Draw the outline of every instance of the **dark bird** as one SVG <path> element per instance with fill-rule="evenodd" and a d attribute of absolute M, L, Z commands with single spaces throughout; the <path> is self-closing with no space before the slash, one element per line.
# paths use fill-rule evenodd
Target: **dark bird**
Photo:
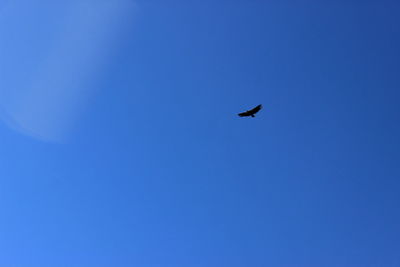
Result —
<path fill-rule="evenodd" d="M 238 116 L 243 117 L 249 117 L 247 116 L 255 117 L 255 114 L 258 112 L 262 109 L 262 105 L 261 104 L 252 109 L 238 114 Z"/>

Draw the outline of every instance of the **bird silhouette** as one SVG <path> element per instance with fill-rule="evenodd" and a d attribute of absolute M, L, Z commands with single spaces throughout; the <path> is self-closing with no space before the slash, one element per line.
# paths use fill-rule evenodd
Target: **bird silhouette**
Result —
<path fill-rule="evenodd" d="M 252 109 L 238 114 L 238 116 L 243 117 L 254 117 L 256 116 L 254 115 L 262 109 L 262 105 L 261 104 Z"/>

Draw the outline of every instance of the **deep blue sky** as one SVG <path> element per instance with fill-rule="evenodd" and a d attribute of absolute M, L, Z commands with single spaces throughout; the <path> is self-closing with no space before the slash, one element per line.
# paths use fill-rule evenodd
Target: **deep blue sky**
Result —
<path fill-rule="evenodd" d="M 0 267 L 223 267 L 294 267 L 298 266 L 353 267 L 400 267 L 400 127 L 399 123 L 400 75 L 400 5 L 394 1 L 243 1 L 88 0 L 54 1 L 9 0 L 0 3 L 0 102 L 2 123 L 0 127 Z M 235 114 L 261 103 L 265 107 L 256 118 L 240 118 Z"/>

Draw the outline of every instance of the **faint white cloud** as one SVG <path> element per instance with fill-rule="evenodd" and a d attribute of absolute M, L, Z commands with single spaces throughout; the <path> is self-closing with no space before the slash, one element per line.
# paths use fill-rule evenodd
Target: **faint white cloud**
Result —
<path fill-rule="evenodd" d="M 82 1 L 72 1 L 67 5 L 59 27 L 54 29 L 49 24 L 49 32 L 55 36 L 53 39 L 45 40 L 46 35 L 36 37 L 43 38 L 31 50 L 28 44 L 15 48 L 7 47 L 11 55 L 2 55 L 3 58 L 7 58 L 11 67 L 13 59 L 23 54 L 36 53 L 35 48 L 42 46 L 39 52 L 44 56 L 37 62 L 13 68 L 21 74 L 13 76 L 10 71 L 10 77 L 4 77 L 0 96 L 1 114 L 4 121 L 12 128 L 22 133 L 47 141 L 63 141 L 81 112 L 86 97 L 91 93 L 93 82 L 101 66 L 106 63 L 109 50 L 120 28 L 124 26 L 122 22 L 126 20 L 127 16 L 132 16 L 134 6 L 131 1 L 125 0 L 106 1 L 102 0 L 86 0 Z M 19 16 L 18 10 L 25 1 L 20 1 L 20 7 L 17 3 L 13 7 L 13 16 Z M 7 59 L 5 65 L 0 67 L 7 74 Z M 21 36 L 33 34 L 28 32 L 20 32 Z M 15 57 L 11 54 L 15 52 Z"/>

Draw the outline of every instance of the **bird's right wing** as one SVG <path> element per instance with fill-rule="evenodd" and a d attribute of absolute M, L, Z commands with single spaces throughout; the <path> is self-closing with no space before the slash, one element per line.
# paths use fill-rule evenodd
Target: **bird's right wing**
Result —
<path fill-rule="evenodd" d="M 262 109 L 262 105 L 259 105 L 257 106 L 251 110 L 251 112 L 256 113 Z"/>

